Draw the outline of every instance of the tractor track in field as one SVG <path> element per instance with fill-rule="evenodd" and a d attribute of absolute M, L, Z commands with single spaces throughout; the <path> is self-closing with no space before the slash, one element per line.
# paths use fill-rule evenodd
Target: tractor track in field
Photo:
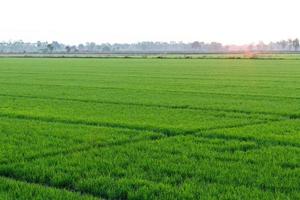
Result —
<path fill-rule="evenodd" d="M 229 75 L 227 74 L 229 73 L 219 73 L 213 74 L 215 73 L 200 74 L 194 75 L 196 74 L 183 74 L 183 76 L 179 76 L 175 74 L 174 75 L 176 76 L 160 76 L 155 74 L 150 76 L 148 75 L 143 74 L 139 74 L 138 75 L 139 71 L 130 71 L 136 74 L 119 74 L 117 75 L 113 73 L 107 73 L 95 74 L 95 72 L 91 71 L 85 71 L 82 73 L 73 73 L 62 71 L 64 72 L 56 73 L 51 72 L 51 75 L 55 75 L 66 76 L 66 75 L 73 76 L 87 76 L 91 77 L 91 76 L 97 79 L 100 77 L 123 77 L 151 79 L 176 80 L 206 80 L 213 81 L 217 80 L 228 81 L 245 81 L 245 79 L 237 78 L 223 78 Z M 263 82 L 261 81 L 276 82 L 283 82 L 283 81 L 279 79 L 287 79 L 291 80 L 296 79 L 297 81 L 299 77 L 298 75 L 290 76 L 292 75 L 286 76 L 288 75 L 277 76 L 279 75 L 261 74 L 259 75 L 255 74 L 249 75 L 248 73 L 246 81 L 250 81 L 254 81 L 252 80 Z M 2 71 L 2 73 L 9 74 L 13 73 L 19 75 L 31 75 L 35 76 L 40 75 L 45 75 L 50 72 L 46 71 L 42 72 L 26 72 L 16 73 L 13 71 Z M 260 77 L 267 78 L 272 78 L 270 79 L 250 79 L 253 78 L 262 78 Z M 87 80 L 86 78 L 82 78 L 78 80 Z M 218 77 L 216 78 L 208 78 L 210 77 Z"/>
<path fill-rule="evenodd" d="M 98 196 L 96 196 L 90 193 L 87 193 L 82 191 L 71 189 L 67 189 L 69 188 L 55 186 L 50 184 L 33 181 L 31 181 L 25 178 L 22 178 L 8 175 L 0 174 L 0 178 L 6 179 L 8 180 L 15 181 L 20 183 L 27 184 L 35 186 L 38 186 L 44 188 L 53 189 L 61 191 L 63 190 L 71 193 L 76 194 L 87 197 L 91 197 L 95 199 L 101 200 L 105 200 L 106 199 Z"/>
<path fill-rule="evenodd" d="M 92 197 L 96 199 L 100 199 L 104 200 L 105 198 L 95 194 L 91 192 L 87 192 L 83 190 L 77 189 L 74 187 L 57 186 L 53 184 L 45 182 L 46 181 L 33 181 L 27 178 L 23 177 L 19 177 L 13 174 L 4 173 L 0 173 L 0 177 L 3 178 L 19 182 L 26 184 L 34 185 L 42 187 L 51 189 L 62 190 L 73 193 Z M 287 186 L 269 186 L 261 184 L 255 185 L 257 184 L 251 183 L 252 184 L 234 182 L 228 181 L 222 181 L 212 178 L 208 176 L 203 176 L 202 175 L 200 183 L 201 182 L 205 184 L 215 184 L 213 183 L 224 185 L 230 185 L 236 187 L 240 187 L 240 186 L 248 188 L 256 188 L 262 191 L 269 191 L 273 192 L 276 191 L 282 193 L 288 193 L 291 191 L 299 191 L 300 189 L 300 188 L 291 188 Z"/>
<path fill-rule="evenodd" d="M 92 197 L 98 199 L 104 199 L 104 198 L 91 192 L 83 191 L 85 190 L 78 189 L 77 190 L 75 186 L 58 186 L 54 184 L 52 184 L 46 181 L 36 181 L 29 179 L 25 177 L 20 177 L 17 175 L 4 170 L 0 172 L 0 177 L 28 184 L 36 185 L 42 187 L 55 189 L 59 190 L 63 190 L 69 192 Z M 299 188 L 284 186 L 270 186 L 262 184 L 248 183 L 241 183 L 229 181 L 218 180 L 209 176 L 204 175 L 200 177 L 202 183 L 206 184 L 208 183 L 213 184 L 215 183 L 223 185 L 231 185 L 235 187 L 244 186 L 242 187 L 252 188 L 256 188 L 262 191 L 269 191 L 273 192 L 276 191 L 282 193 L 288 193 L 292 191 L 299 191 L 300 189 Z M 237 160 L 227 160 L 225 159 L 225 161 L 232 162 L 233 161 L 234 162 Z M 220 161 L 224 161 L 224 160 L 224 159 L 220 159 Z M 251 162 L 248 164 L 256 164 Z M 210 158 L 208 157 L 206 156 L 206 158 Z"/>
<path fill-rule="evenodd" d="M 4 118 L 15 119 L 34 121 L 44 122 L 49 123 L 58 123 L 74 125 L 92 126 L 99 127 L 116 128 L 120 129 L 124 129 L 136 131 L 141 131 L 150 132 L 161 133 L 167 136 L 181 135 L 192 134 L 196 133 L 200 131 L 207 131 L 219 129 L 230 128 L 236 128 L 241 126 L 256 125 L 263 124 L 269 122 L 274 122 L 284 120 L 290 120 L 288 119 L 273 119 L 263 120 L 256 122 L 252 122 L 236 124 L 228 125 L 222 125 L 214 127 L 202 128 L 192 129 L 188 130 L 180 129 L 175 129 L 165 128 L 150 126 L 146 126 L 130 124 L 125 124 L 108 122 L 98 121 L 89 121 L 80 119 L 76 120 L 67 119 L 51 117 L 39 116 L 33 116 L 21 114 L 5 113 L 0 113 L 0 117 Z"/>
<path fill-rule="evenodd" d="M 18 85 L 24 85 L 33 86 L 31 85 L 40 86 L 58 87 L 62 87 L 81 88 L 86 88 L 104 90 L 118 90 L 122 91 L 126 90 L 145 91 L 150 91 L 160 93 L 164 93 L 166 92 L 179 94 L 178 93 L 194 94 L 197 95 L 207 95 L 228 96 L 246 97 L 250 98 L 271 99 L 284 99 L 299 100 L 300 98 L 299 96 L 283 96 L 271 95 L 255 94 L 235 93 L 218 92 L 212 91 L 206 91 L 186 90 L 178 90 L 164 89 L 160 89 L 138 88 L 134 88 L 114 87 L 109 87 L 89 86 L 72 85 L 68 85 L 54 84 L 56 85 L 50 84 L 44 84 L 24 83 L 16 83 L 0 82 L 1 84 Z M 298 89 L 296 88 L 286 88 L 289 89 Z"/>
<path fill-rule="evenodd" d="M 0 84 L 4 85 L 29 86 L 48 87 L 52 87 L 73 88 L 86 88 L 91 89 L 106 90 L 110 89 L 111 90 L 134 90 L 138 91 L 143 90 L 149 91 L 164 92 L 172 92 L 170 93 L 176 92 L 185 93 L 206 94 L 206 92 L 197 91 L 193 90 L 177 90 L 163 89 L 163 90 L 144 88 L 119 87 L 115 87 L 111 86 L 110 87 L 91 85 L 78 85 L 72 84 L 66 85 L 60 84 L 56 84 L 50 83 L 52 84 L 38 83 L 29 83 L 25 82 L 21 83 L 11 82 L 0 82 Z M 247 85 L 224 84 L 223 84 L 220 84 L 219 87 L 230 88 L 249 88 L 249 86 Z M 275 98 L 293 98 L 295 97 L 285 96 L 255 95 L 257 96 Z M 260 85 L 261 86 L 256 85 L 255 88 L 270 89 L 275 89 L 275 87 L 270 86 Z M 117 82 L 115 81 L 101 81 L 97 80 L 97 83 L 105 84 L 109 84 Z M 276 88 L 280 89 L 293 89 L 297 90 L 300 88 L 294 87 L 285 87 L 281 86 Z M 212 94 L 219 95 L 238 95 L 240 94 L 233 93 L 214 93 Z M 247 95 L 251 96 L 256 94 L 241 94 L 242 96 Z M 60 81 L 64 81 L 67 79 L 57 79 Z M 200 86 L 207 86 L 207 84 L 203 84 L 201 85 L 197 85 Z M 69 80 L 78 80 L 74 78 Z M 48 80 L 53 81 L 53 78 Z M 212 92 L 208 92 L 209 95 Z M 44 80 L 46 79 L 42 79 L 40 80 Z"/>
<path fill-rule="evenodd" d="M 236 109 L 230 109 L 208 108 L 194 106 L 186 105 L 175 105 L 155 104 L 135 103 L 131 102 L 127 102 L 107 101 L 94 100 L 82 99 L 67 98 L 57 97 L 44 97 L 36 96 L 18 95 L 4 94 L 0 94 L 0 96 L 4 97 L 17 98 L 22 98 L 33 99 L 44 100 L 65 101 L 75 102 L 86 103 L 107 104 L 113 105 L 128 106 L 136 106 L 152 108 L 159 108 L 185 110 L 206 111 L 220 112 L 231 113 L 249 115 L 269 115 L 293 119 L 300 119 L 300 114 L 285 114 L 260 111 L 262 112 L 240 110 Z"/>
<path fill-rule="evenodd" d="M 13 162 L 9 161 L 4 161 L 0 162 L 0 166 L 7 165 L 9 164 L 10 165 L 16 164 L 24 162 L 29 162 L 43 158 L 48 158 L 57 156 L 62 155 L 68 155 L 76 153 L 81 152 L 87 151 L 95 148 L 99 148 L 112 147 L 121 146 L 127 144 L 135 143 L 143 141 L 146 141 L 155 140 L 160 139 L 157 137 L 156 137 L 152 139 L 150 138 L 139 138 L 131 140 L 127 140 L 104 143 L 90 143 L 86 145 L 80 145 L 76 147 L 62 150 L 58 151 L 55 151 L 39 154 L 27 157 L 21 161 L 17 161 Z M 163 137 L 163 135 L 160 137 L 160 138 Z"/>
<path fill-rule="evenodd" d="M 4 174 L 0 174 L 0 178 L 6 179 L 26 184 L 33 185 L 45 188 L 53 189 L 58 190 L 63 190 L 70 193 L 77 194 L 88 197 L 93 197 L 91 198 L 104 200 L 107 198 L 102 197 L 91 192 L 87 192 L 83 190 L 72 188 L 65 187 L 61 186 L 56 186 L 52 184 L 45 182 L 40 182 L 29 180 L 31 179 L 22 178 L 12 175 Z M 244 184 L 237 183 L 226 181 L 220 181 L 207 177 L 203 176 L 205 177 L 201 177 L 201 182 L 205 184 L 211 184 L 230 185 L 236 187 L 240 187 L 240 186 L 248 188 L 254 188 L 258 189 L 262 191 L 269 191 L 273 192 L 276 191 L 282 193 L 287 193 L 291 191 L 299 191 L 299 189 L 297 188 L 292 188 L 283 186 L 279 187 L 262 185 L 248 184 L 244 183 Z"/>
<path fill-rule="evenodd" d="M 300 151 L 299 131 L 300 113 L 298 105 L 300 101 L 298 62 L 274 61 L 270 62 L 250 60 L 246 62 L 234 61 L 206 62 L 168 61 L 135 62 L 122 60 L 105 62 L 81 62 L 37 60 L 19 61 L 11 59 L 1 63 L 0 86 L 0 135 L 4 136 L 0 150 L 4 157 L 0 159 L 0 186 L 0 196 L 5 198 L 7 193 L 22 199 L 23 186 L 29 197 L 35 198 L 37 194 L 48 198 L 63 197 L 73 193 L 78 198 L 88 197 L 97 199 L 157 197 L 169 196 L 190 198 L 215 196 L 233 198 L 297 198 L 300 193 L 298 174 L 300 167 L 297 156 Z M 53 193 L 44 195 L 43 191 Z"/>
<path fill-rule="evenodd" d="M 155 135 L 154 134 L 152 138 L 151 135 L 145 138 L 139 138 L 132 140 L 119 141 L 107 143 L 97 143 L 79 146 L 69 149 L 52 152 L 43 153 L 28 157 L 21 161 L 22 162 L 29 162 L 43 158 L 52 157 L 62 155 L 68 155 L 80 152 L 82 152 L 97 148 L 101 148 L 119 146 L 141 142 L 148 141 L 152 141 L 179 136 L 195 135 L 193 136 L 209 139 L 236 140 L 243 141 L 249 141 L 257 143 L 259 145 L 271 145 L 282 146 L 286 147 L 287 146 L 300 148 L 300 144 L 296 143 L 286 142 L 279 142 L 268 140 L 267 139 L 263 140 L 262 139 L 258 140 L 252 137 L 245 137 L 220 135 L 212 133 L 206 131 L 211 131 L 223 129 L 239 128 L 243 127 L 259 125 L 274 122 L 284 121 L 282 120 L 272 120 L 274 121 L 261 122 L 227 126 L 213 127 L 204 129 L 200 129 L 191 131 L 187 131 L 179 132 L 171 134 L 162 131 L 142 130 L 143 131 L 160 133 L 160 136 Z M 0 166 L 11 164 L 16 164 L 20 163 L 19 161 L 15 162 L 6 161 L 4 162 L 0 162 Z M 142 131 L 140 130 L 126 128 L 127 130 Z M 21 120 L 33 120 L 31 119 L 21 118 Z M 61 122 L 49 121 L 52 123 L 63 123 Z M 120 127 L 124 130 L 125 128 Z M 19 117 L 15 119 L 20 119 Z"/>

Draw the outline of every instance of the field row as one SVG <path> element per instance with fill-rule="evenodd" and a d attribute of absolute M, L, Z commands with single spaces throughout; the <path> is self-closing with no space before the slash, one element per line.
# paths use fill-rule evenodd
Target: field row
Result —
<path fill-rule="evenodd" d="M 299 60 L 204 60 L 106 59 L 0 59 L 0 199 L 170 199 L 300 199 L 300 103 Z"/>
<path fill-rule="evenodd" d="M 59 100 L 35 99 L 4 97 L 0 97 L 1 103 L 0 112 L 0 116 L 15 118 L 25 118 L 46 121 L 61 122 L 73 124 L 80 124 L 106 126 L 115 127 L 128 128 L 140 130 L 158 131 L 162 131 L 168 134 L 176 134 L 181 132 L 203 130 L 214 128 L 218 128 L 271 121 L 283 119 L 281 116 L 273 115 L 251 114 L 247 113 L 231 112 L 203 110 L 202 111 L 189 109 L 172 109 L 160 107 L 131 106 L 127 105 L 115 105 L 109 106 L 105 104 L 86 102 L 63 101 Z"/>
<path fill-rule="evenodd" d="M 291 96 L 299 97 L 299 84 L 298 61 L 233 61 L 221 60 L 185 61 L 170 60 L 166 61 L 154 60 L 128 60 L 120 65 L 120 60 L 109 59 L 107 60 L 93 60 L 67 59 L 63 60 L 57 59 L 46 59 L 42 63 L 40 59 L 25 59 L 19 60 L 9 59 L 1 60 L 1 84 L 10 83 L 37 84 L 53 86 L 62 85 L 64 90 L 68 90 L 69 85 L 77 88 L 106 86 L 112 88 L 152 89 L 200 91 L 230 93 L 255 94 Z M 285 90 L 289 87 L 289 92 Z"/>
<path fill-rule="evenodd" d="M 0 163 L 6 163 L 10 161 L 17 160 L 28 157 L 35 157 L 35 154 L 40 154 L 42 149 L 45 151 L 44 154 L 52 154 L 56 152 L 64 152 L 65 149 L 72 149 L 85 150 L 85 143 L 89 147 L 94 146 L 121 145 L 130 142 L 150 139 L 150 140 L 179 135 L 195 135 L 210 139 L 232 139 L 242 141 L 250 141 L 264 145 L 273 145 L 299 147 L 300 143 L 297 139 L 299 137 L 298 133 L 299 129 L 298 124 L 300 120 L 290 120 L 261 122 L 236 125 L 230 125 L 223 127 L 212 127 L 200 130 L 181 132 L 172 132 L 171 130 L 159 131 L 159 128 L 153 130 L 130 128 L 101 126 L 98 124 L 67 123 L 63 121 L 45 121 L 41 118 L 12 118 L 2 117 L 1 122 L 2 146 L 3 150 L 1 152 L 3 156 Z M 260 129 L 264 129 L 263 133 L 258 134 Z M 20 157 L 15 151 L 17 148 L 20 153 Z M 235 130 L 244 130 L 237 132 Z M 58 147 L 53 148 L 54 145 Z M 48 147 L 50 151 L 47 151 Z M 12 151 L 7 150 L 12 149 Z"/>
<path fill-rule="evenodd" d="M 200 109 L 205 109 L 244 112 L 254 113 L 288 115 L 300 115 L 299 100 L 298 98 L 282 97 L 278 98 L 268 97 L 231 94 L 197 93 L 183 93 L 179 91 L 168 92 L 166 91 L 163 92 L 143 90 L 121 90 L 108 88 L 100 89 L 75 88 L 71 88 L 59 90 L 57 87 L 49 88 L 41 86 L 22 86 L 21 89 L 17 86 L 4 86 L 1 89 L 0 98 L 8 97 L 15 98 L 27 98 L 26 102 L 31 99 L 58 100 L 65 101 L 74 101 L 90 103 L 96 103 L 117 104 L 149 106 L 157 107 L 178 108 Z"/>
<path fill-rule="evenodd" d="M 290 132 L 286 131 L 285 134 L 299 138 L 299 121 L 288 121 L 237 128 L 215 130 L 211 133 L 202 133 L 191 136 L 176 136 L 172 137 L 154 136 L 156 133 L 148 133 L 134 134 L 130 131 L 120 130 L 124 136 L 114 130 L 96 127 L 87 127 L 83 129 L 89 133 L 94 129 L 94 135 L 89 137 L 76 126 L 70 126 L 69 135 L 65 133 L 67 129 L 58 124 L 52 125 L 54 133 L 48 133 L 41 125 L 32 123 L 32 129 L 39 127 L 50 135 L 58 134 L 55 138 L 47 137 L 49 145 L 53 148 L 56 142 L 57 147 L 62 148 L 64 143 L 66 149 L 76 143 L 81 143 L 76 136 L 76 129 L 89 139 L 80 138 L 89 148 L 68 153 L 68 151 L 48 157 L 40 157 L 15 163 L 0 165 L 0 176 L 13 178 L 18 180 L 71 190 L 106 198 L 148 198 L 155 197 L 171 199 L 178 195 L 182 198 L 194 198 L 198 195 L 206 197 L 234 193 L 238 195 L 238 191 L 243 191 L 245 196 L 256 198 L 268 198 L 283 197 L 287 195 L 292 199 L 299 198 L 299 156 L 300 150 L 299 146 L 282 146 L 280 140 L 284 143 L 282 131 L 289 128 Z M 29 140 L 27 145 L 16 144 L 15 149 L 23 153 L 30 149 L 34 152 L 45 151 L 46 144 L 42 147 L 40 142 L 46 142 L 41 138 L 42 132 L 34 131 L 38 137 L 27 136 L 27 138 L 35 138 L 36 146 Z M 91 146 L 92 141 L 98 141 L 97 137 L 105 141 L 104 136 L 109 140 L 121 140 L 129 137 L 132 142 L 125 143 L 121 145 Z M 206 134 L 223 135 L 223 138 L 210 137 L 202 137 Z M 132 140 L 132 137 L 148 137 L 148 139 L 137 141 Z M 17 137 L 25 137 L 22 141 L 26 141 L 26 135 L 13 131 Z M 28 146 L 27 150 L 17 148 L 20 146 Z M 21 121 L 19 126 L 29 124 Z M 241 138 L 230 138 L 233 134 Z M 266 143 L 267 138 L 273 143 Z M 65 143 L 73 140 L 74 144 Z M 57 140 L 61 136 L 61 143 Z M 257 139 L 250 141 L 251 137 Z M 261 135 L 262 130 L 266 135 Z M 4 149 L 12 148 L 3 146 Z M 64 129 L 64 133 L 58 132 Z M 107 136 L 110 131 L 111 137 Z M 49 127 L 48 123 L 43 125 Z M 11 134 L 6 134 L 11 138 Z M 259 135 L 262 139 L 260 142 Z"/>

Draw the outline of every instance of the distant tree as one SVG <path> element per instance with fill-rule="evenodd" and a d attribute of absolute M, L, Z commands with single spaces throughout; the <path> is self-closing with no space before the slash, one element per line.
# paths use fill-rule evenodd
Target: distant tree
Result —
<path fill-rule="evenodd" d="M 213 52 L 216 51 L 221 51 L 222 49 L 222 44 L 217 42 L 211 42 L 210 45 L 211 52 L 212 50 Z"/>
<path fill-rule="evenodd" d="M 294 49 L 293 44 L 293 40 L 292 39 L 288 39 L 287 44 L 289 51 L 292 51 L 293 47 Z"/>
<path fill-rule="evenodd" d="M 103 52 L 110 52 L 111 50 L 111 48 L 109 46 L 105 45 L 102 49 Z"/>
<path fill-rule="evenodd" d="M 78 51 L 82 51 L 81 52 L 85 51 L 85 46 L 83 44 L 79 44 L 78 47 Z"/>
<path fill-rule="evenodd" d="M 92 42 L 88 43 L 86 43 L 86 46 L 89 52 L 95 52 L 96 50 L 96 43 Z"/>
<path fill-rule="evenodd" d="M 37 41 L 36 45 L 38 53 L 39 52 L 42 50 L 42 42 L 41 41 Z"/>
<path fill-rule="evenodd" d="M 37 47 L 40 48 L 42 47 L 42 42 L 41 41 L 37 41 Z"/>
<path fill-rule="evenodd" d="M 248 44 L 250 45 L 224 45 L 220 43 L 214 42 L 209 43 L 201 42 L 196 41 L 191 43 L 177 42 L 156 42 L 150 41 L 134 43 L 105 43 L 99 44 L 92 42 L 84 44 L 74 45 L 67 45 L 54 41 L 50 43 L 38 41 L 35 43 L 31 43 L 20 41 L 10 41 L 6 42 L 4 41 L 0 43 L 0 52 L 7 53 L 22 53 L 26 52 L 29 53 L 38 52 L 42 53 L 65 52 L 97 53 L 104 52 L 110 53 L 119 52 L 157 52 L 161 53 L 170 52 L 189 52 L 193 51 L 202 52 L 218 52 L 223 51 L 227 52 L 234 51 L 270 51 L 300 51 L 300 45 L 299 39 L 291 39 L 274 42 L 271 42 L 267 44 L 261 42 L 256 45 Z"/>
<path fill-rule="evenodd" d="M 263 41 L 260 41 L 256 46 L 257 50 L 262 51 L 266 50 L 267 46 Z"/>
<path fill-rule="evenodd" d="M 54 46 L 52 44 L 48 44 L 47 46 L 48 52 L 52 53 L 54 49 Z"/>
<path fill-rule="evenodd" d="M 65 48 L 67 53 L 70 53 L 71 49 L 71 47 L 70 46 L 66 46 Z"/>
<path fill-rule="evenodd" d="M 55 51 L 56 50 L 64 50 L 64 49 L 63 45 L 62 45 L 56 41 L 54 41 L 53 40 L 52 45 Z"/>
<path fill-rule="evenodd" d="M 78 48 L 74 45 L 75 46 L 71 46 L 71 51 L 77 53 L 79 52 Z"/>
<path fill-rule="evenodd" d="M 278 42 L 277 43 L 280 47 L 281 50 L 286 50 L 287 46 L 288 46 L 288 42 L 284 40 Z"/>
<path fill-rule="evenodd" d="M 201 46 L 200 42 L 196 41 L 191 44 L 192 49 L 200 49 L 201 47 Z"/>
<path fill-rule="evenodd" d="M 299 48 L 300 47 L 299 40 L 297 37 L 294 41 L 293 39 L 293 46 L 295 51 L 297 51 Z"/>

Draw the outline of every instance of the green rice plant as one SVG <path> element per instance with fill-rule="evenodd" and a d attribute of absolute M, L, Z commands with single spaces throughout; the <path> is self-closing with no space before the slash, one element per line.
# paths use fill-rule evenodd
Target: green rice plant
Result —
<path fill-rule="evenodd" d="M 154 59 L 133 58 L 129 59 L 115 58 L 100 59 L 42 58 L 0 58 L 0 199 L 173 199 L 300 199 L 300 76 L 299 59 L 277 59 L 279 55 L 272 55 L 275 59 L 267 59 L 260 54 L 258 59 L 212 59 Z"/>

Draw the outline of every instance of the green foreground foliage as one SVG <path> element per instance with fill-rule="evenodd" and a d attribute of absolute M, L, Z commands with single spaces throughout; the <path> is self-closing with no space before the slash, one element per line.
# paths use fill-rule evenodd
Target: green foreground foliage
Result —
<path fill-rule="evenodd" d="M 25 59 L 1 58 L 0 64 L 0 199 L 182 199 L 300 199 L 300 60 L 279 60 L 181 59 L 61 59 L 31 58 Z"/>

